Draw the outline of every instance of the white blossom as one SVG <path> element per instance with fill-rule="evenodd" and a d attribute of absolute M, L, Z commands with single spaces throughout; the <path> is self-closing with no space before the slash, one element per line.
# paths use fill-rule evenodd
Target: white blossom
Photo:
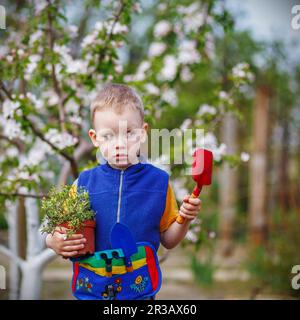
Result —
<path fill-rule="evenodd" d="M 212 149 L 213 154 L 214 158 L 216 161 L 220 161 L 222 157 L 222 156 L 226 154 L 227 147 L 226 144 L 222 143 L 221 143 L 219 147 L 216 147 Z"/>
<path fill-rule="evenodd" d="M 3 131 L 4 135 L 10 139 L 18 138 L 22 140 L 24 140 L 24 134 L 22 131 L 20 123 L 17 122 L 13 119 L 5 119 L 5 121 L 4 122 L 1 118 L 1 123 L 3 127 Z"/>
<path fill-rule="evenodd" d="M 40 30 L 38 30 L 32 34 L 31 35 L 29 39 L 29 44 L 32 45 L 37 41 L 41 39 L 40 38 L 43 36 L 43 32 Z"/>
<path fill-rule="evenodd" d="M 185 238 L 192 242 L 193 243 L 197 242 L 198 239 L 196 234 L 191 230 L 188 230 L 185 236 Z"/>
<path fill-rule="evenodd" d="M 142 12 L 142 8 L 140 4 L 140 3 L 137 2 L 133 4 L 133 11 L 137 13 L 141 13 Z"/>
<path fill-rule="evenodd" d="M 65 105 L 65 110 L 67 113 L 71 113 L 76 114 L 79 112 L 79 107 L 80 107 L 78 103 L 73 99 L 69 99 Z"/>
<path fill-rule="evenodd" d="M 159 88 L 152 83 L 146 83 L 144 86 L 147 91 L 149 94 L 158 96 L 160 93 L 160 92 Z"/>
<path fill-rule="evenodd" d="M 52 128 L 47 131 L 45 135 L 46 139 L 48 140 L 58 148 L 61 150 L 67 147 L 75 145 L 77 143 L 78 139 L 75 137 L 66 132 L 60 132 L 56 129 Z"/>
<path fill-rule="evenodd" d="M 71 38 L 75 38 L 78 34 L 78 27 L 75 25 L 69 25 L 68 28 L 69 34 Z"/>
<path fill-rule="evenodd" d="M 193 76 L 192 72 L 191 72 L 189 67 L 185 66 L 186 67 L 183 67 L 180 73 L 180 77 L 183 82 L 187 82 L 191 80 L 192 80 Z"/>
<path fill-rule="evenodd" d="M 208 236 L 210 239 L 214 239 L 216 237 L 216 233 L 214 231 L 210 231 L 208 234 Z"/>
<path fill-rule="evenodd" d="M 18 101 L 14 101 L 16 102 L 6 99 L 3 103 L 2 108 L 3 116 L 6 118 L 12 117 L 13 116 L 15 111 L 20 107 L 20 102 Z"/>
<path fill-rule="evenodd" d="M 37 67 L 38 63 L 41 59 L 41 56 L 36 54 L 29 56 L 29 62 L 26 67 L 25 72 L 25 76 L 24 76 L 26 80 L 30 80 L 32 75 L 32 74 Z"/>
<path fill-rule="evenodd" d="M 185 64 L 189 64 L 198 63 L 200 60 L 200 56 L 196 48 L 196 42 L 193 40 L 184 40 L 179 47 L 178 60 L 179 63 Z"/>
<path fill-rule="evenodd" d="M 43 0 L 35 0 L 35 14 L 38 14 L 46 8 L 48 4 L 47 5 L 47 1 Z"/>
<path fill-rule="evenodd" d="M 163 63 L 163 67 L 157 77 L 158 80 L 163 81 L 165 80 L 170 81 L 174 80 L 175 77 L 177 72 L 177 62 L 174 56 L 172 55 L 168 55 L 164 57 Z"/>
<path fill-rule="evenodd" d="M 13 146 L 12 146 L 8 148 L 7 147 L 6 154 L 7 156 L 13 158 L 18 156 L 19 152 L 17 148 Z"/>
<path fill-rule="evenodd" d="M 71 74 L 75 73 L 82 74 L 86 74 L 88 70 L 88 62 L 84 60 L 80 59 L 76 59 L 78 60 L 69 60 L 67 64 L 66 72 Z"/>
<path fill-rule="evenodd" d="M 152 42 L 149 48 L 148 55 L 151 59 L 153 57 L 160 56 L 166 49 L 166 44 L 165 44 L 161 42 Z"/>
<path fill-rule="evenodd" d="M 23 171 L 23 168 L 28 166 L 29 167 L 35 166 L 42 163 L 44 161 L 45 161 L 47 155 L 53 153 L 52 149 L 48 144 L 43 141 L 39 139 L 37 139 L 30 150 L 28 154 L 20 156 L 19 165 L 19 169 Z"/>
<path fill-rule="evenodd" d="M 51 106 L 57 105 L 59 102 L 59 97 L 54 90 L 48 90 L 44 92 L 43 91 L 42 95 L 44 99 L 48 100 L 48 105 Z"/>
<path fill-rule="evenodd" d="M 188 118 L 189 119 L 185 119 L 182 124 L 181 123 L 180 129 L 184 131 L 184 130 L 189 129 L 187 128 L 191 125 L 192 121 L 192 120 Z"/>
<path fill-rule="evenodd" d="M 197 114 L 197 115 L 201 117 L 202 116 L 206 114 L 215 115 L 217 112 L 216 108 L 207 104 L 204 104 L 200 106 L 198 111 Z"/>
<path fill-rule="evenodd" d="M 242 152 L 240 158 L 241 156 L 241 160 L 244 162 L 248 162 L 250 158 L 250 155 L 248 153 L 244 152 Z"/>
<path fill-rule="evenodd" d="M 161 98 L 164 101 L 168 103 L 172 106 L 175 107 L 177 105 L 178 101 L 178 99 L 177 94 L 175 90 L 170 88 L 163 91 Z"/>
<path fill-rule="evenodd" d="M 102 21 L 97 21 L 95 24 L 95 25 L 94 29 L 99 32 L 103 30 L 104 26 L 104 22 Z"/>
<path fill-rule="evenodd" d="M 154 36 L 158 38 L 166 36 L 169 33 L 171 29 L 171 24 L 167 21 L 165 20 L 161 20 L 155 25 L 154 30 Z"/>
<path fill-rule="evenodd" d="M 118 22 L 114 24 L 114 27 L 112 21 L 110 24 L 109 22 L 109 27 L 113 27 L 112 32 L 112 34 L 116 35 L 117 34 L 127 33 L 129 30 L 127 26 L 128 25 L 123 25 Z"/>
<path fill-rule="evenodd" d="M 124 77 L 126 78 L 130 81 L 143 81 L 145 78 L 145 72 L 150 69 L 151 65 L 149 61 L 143 60 L 140 64 L 135 75 L 132 76 L 128 75 Z"/>
<path fill-rule="evenodd" d="M 177 12 L 183 16 L 182 19 L 184 30 L 187 33 L 193 32 L 197 32 L 199 29 L 204 23 L 204 15 L 202 11 L 198 2 L 194 2 L 189 6 L 181 6 L 181 5 L 177 7 Z"/>
<path fill-rule="evenodd" d="M 71 123 L 78 124 L 76 125 L 81 125 L 83 121 L 81 117 L 77 116 L 71 116 L 69 119 Z"/>
<path fill-rule="evenodd" d="M 232 75 L 236 78 L 240 80 L 252 81 L 254 80 L 254 76 L 253 73 L 249 71 L 250 67 L 248 63 L 242 62 L 244 63 L 239 63 L 235 66 L 232 69 Z"/>
<path fill-rule="evenodd" d="M 91 45 L 96 41 L 97 33 L 96 33 L 92 32 L 94 33 L 89 34 L 82 40 L 81 47 L 84 48 L 85 48 Z"/>
<path fill-rule="evenodd" d="M 123 66 L 121 64 L 117 64 L 115 67 L 115 69 L 116 73 L 117 73 L 121 74 L 123 71 Z"/>
<path fill-rule="evenodd" d="M 167 7 L 166 3 L 159 3 L 157 7 L 158 11 L 162 12 L 166 10 L 167 8 Z"/>
<path fill-rule="evenodd" d="M 25 52 L 24 51 L 23 49 L 19 49 L 18 48 L 17 53 L 21 58 L 23 56 Z"/>
<path fill-rule="evenodd" d="M 40 110 L 43 106 L 43 101 L 39 99 L 37 99 L 37 97 L 33 94 L 30 92 L 29 93 L 28 91 L 27 96 L 32 103 L 33 103 L 37 110 Z"/>
<path fill-rule="evenodd" d="M 6 59 L 10 64 L 13 60 L 13 56 L 9 55 L 8 56 L 7 54 Z"/>

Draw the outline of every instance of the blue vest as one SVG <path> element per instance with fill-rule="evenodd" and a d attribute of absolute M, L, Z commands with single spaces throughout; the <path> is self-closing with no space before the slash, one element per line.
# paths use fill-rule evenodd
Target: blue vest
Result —
<path fill-rule="evenodd" d="M 160 221 L 165 209 L 169 177 L 168 173 L 157 167 L 149 163 L 145 163 L 139 162 L 130 166 L 124 170 L 112 168 L 107 162 L 80 173 L 77 184 L 78 188 L 83 187 L 88 191 L 92 209 L 96 212 L 96 235 L 95 239 L 96 243 L 95 250 L 100 251 L 113 248 L 110 243 L 110 233 L 112 226 L 117 222 L 126 223 L 138 243 L 144 241 L 152 243 L 157 252 L 160 242 Z"/>

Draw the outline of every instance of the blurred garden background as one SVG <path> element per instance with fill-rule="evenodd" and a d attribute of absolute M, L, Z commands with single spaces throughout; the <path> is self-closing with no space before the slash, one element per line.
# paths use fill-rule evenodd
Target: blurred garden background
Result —
<path fill-rule="evenodd" d="M 127 0 L 103 1 L 17 0 L 1 2 L 1 14 L 5 19 L 5 28 L 0 29 L 0 263 L 6 268 L 6 290 L 0 290 L 0 299 L 72 299 L 70 284 L 72 272 L 70 262 L 54 255 L 52 250 L 46 248 L 40 229 L 41 220 L 40 201 L 53 185 L 71 184 L 81 171 L 97 164 L 96 153 L 87 134 L 89 127 L 89 103 L 104 83 L 110 81 L 133 85 L 142 96 L 150 129 L 205 129 L 204 147 L 214 152 L 213 184 L 201 192 L 202 207 L 199 217 L 193 221 L 184 241 L 173 250 L 159 249 L 164 284 L 156 299 L 299 299 L 300 291 L 294 266 L 300 265 L 300 58 L 300 1 L 259 1 L 209 0 L 135 1 Z M 171 149 L 161 151 L 161 156 L 147 161 L 168 170 L 179 204 L 193 189 L 194 183 L 191 177 L 184 174 L 187 165 L 174 163 L 174 155 L 183 152 L 171 144 Z M 186 142 L 190 153 L 197 145 L 193 138 Z"/>

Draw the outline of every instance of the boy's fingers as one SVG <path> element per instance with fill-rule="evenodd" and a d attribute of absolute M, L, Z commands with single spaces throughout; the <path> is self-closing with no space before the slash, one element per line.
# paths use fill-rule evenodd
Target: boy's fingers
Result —
<path fill-rule="evenodd" d="M 73 234 L 72 236 L 68 236 L 67 239 L 68 241 L 71 240 L 83 239 L 85 237 L 81 234 Z"/>
<path fill-rule="evenodd" d="M 81 244 L 86 243 L 86 239 L 84 237 L 83 239 L 75 240 L 70 240 L 64 241 L 64 245 L 68 246 L 73 245 L 77 245 Z"/>
<path fill-rule="evenodd" d="M 180 207 L 180 211 L 189 217 L 195 217 L 195 214 L 194 214 L 182 207 L 181 209 Z"/>
<path fill-rule="evenodd" d="M 58 233 L 59 238 L 64 241 L 71 241 L 81 239 L 82 239 L 85 237 L 81 234 L 75 234 L 71 236 L 67 236 L 67 234 L 65 233 Z"/>
<path fill-rule="evenodd" d="M 197 205 L 201 204 L 201 199 L 200 198 L 196 198 L 190 197 L 189 199 L 189 203 L 192 204 Z"/>
<path fill-rule="evenodd" d="M 65 251 L 63 252 L 71 252 L 82 249 L 84 248 L 84 244 L 79 244 L 81 245 L 69 246 L 63 246 L 63 248 L 61 248 Z"/>
<path fill-rule="evenodd" d="M 180 215 L 187 219 L 194 219 L 195 217 L 196 216 L 186 213 L 187 212 L 181 209 L 179 211 Z"/>
<path fill-rule="evenodd" d="M 187 210 L 193 211 L 194 209 L 195 211 L 195 206 L 191 204 L 187 203 L 183 203 L 182 206 L 184 208 Z"/>
<path fill-rule="evenodd" d="M 189 202 L 190 195 L 186 195 L 183 199 L 183 202 Z"/>
<path fill-rule="evenodd" d="M 63 252 L 60 254 L 64 257 L 71 257 L 78 254 L 78 251 L 73 251 L 71 252 Z"/>

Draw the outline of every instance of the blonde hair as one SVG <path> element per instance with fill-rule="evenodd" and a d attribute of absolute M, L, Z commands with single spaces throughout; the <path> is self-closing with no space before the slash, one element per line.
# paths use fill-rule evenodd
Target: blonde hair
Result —
<path fill-rule="evenodd" d="M 140 113 L 142 121 L 144 120 L 144 109 L 142 100 L 138 94 L 133 88 L 123 84 L 112 83 L 108 83 L 100 90 L 96 97 L 91 104 L 90 110 L 92 123 L 93 123 L 94 117 L 95 112 L 99 110 L 112 109 L 119 114 L 123 112 L 127 108 L 131 108 L 136 110 Z"/>

